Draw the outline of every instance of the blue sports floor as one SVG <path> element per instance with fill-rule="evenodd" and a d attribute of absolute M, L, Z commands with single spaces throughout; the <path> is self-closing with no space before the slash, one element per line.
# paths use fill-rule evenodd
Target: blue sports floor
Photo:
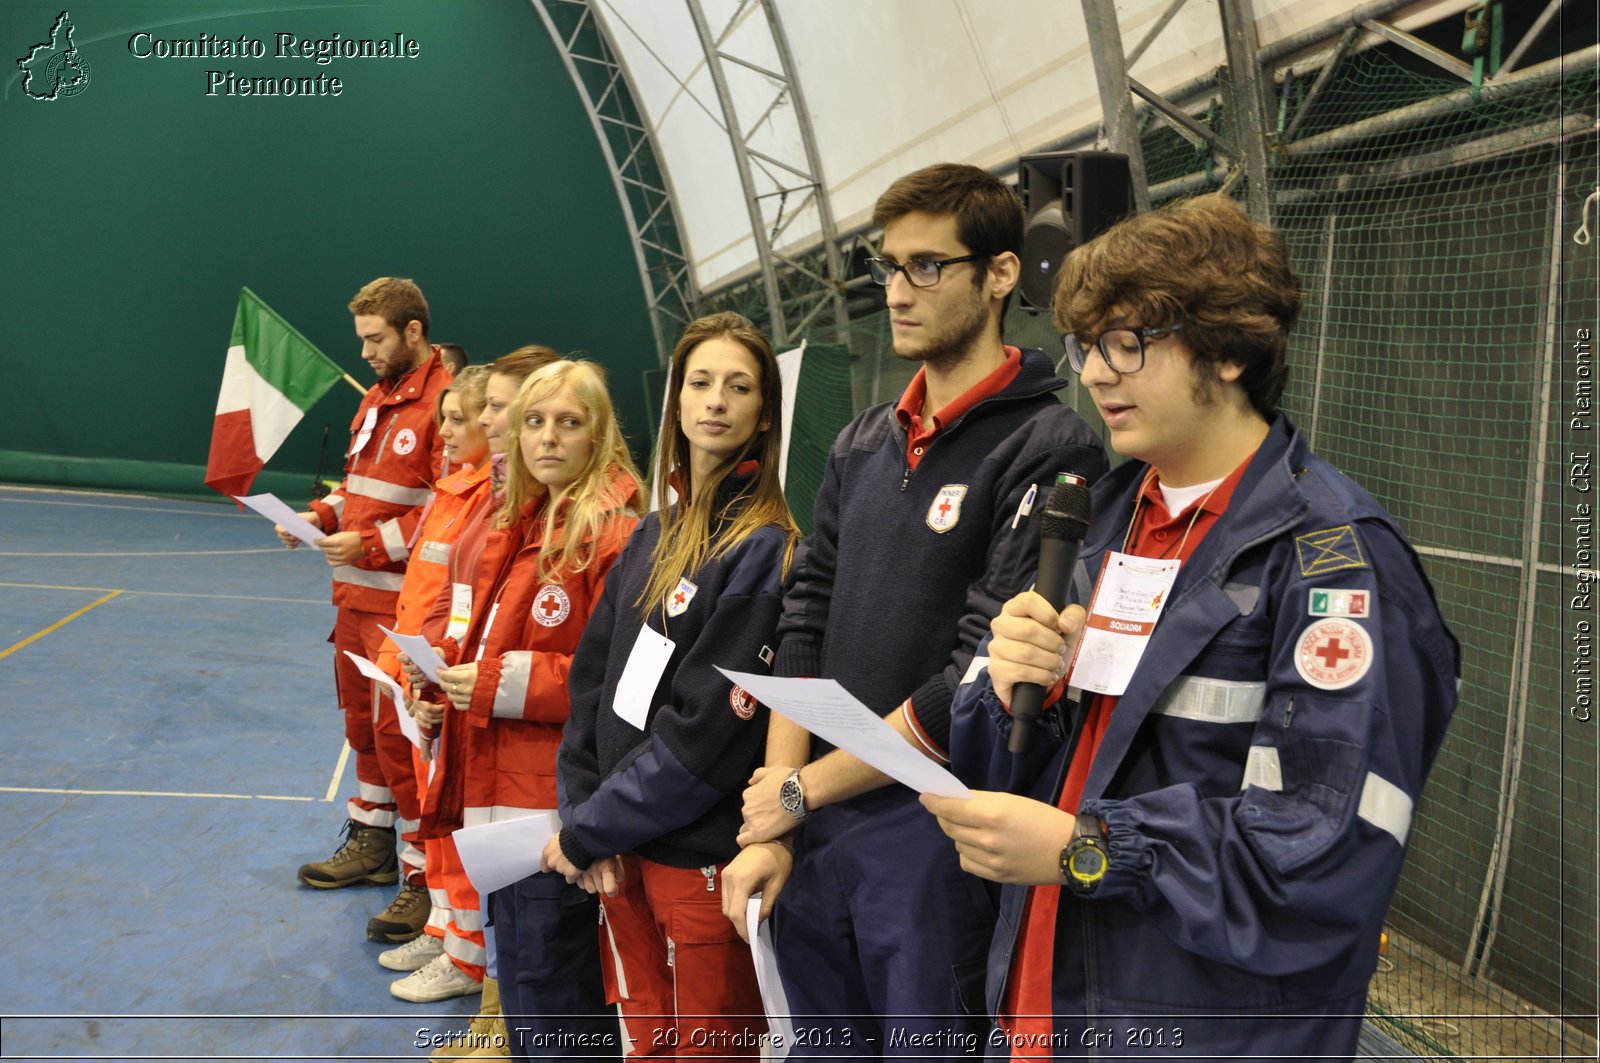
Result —
<path fill-rule="evenodd" d="M 365 941 L 365 922 L 393 898 L 394 886 L 314 892 L 295 881 L 299 864 L 328 856 L 338 846 L 345 797 L 355 785 L 333 692 L 328 576 L 325 562 L 312 550 L 284 551 L 265 520 L 222 504 L 0 487 L 0 862 L 13 899 L 3 911 L 10 935 L 0 982 L 0 1059 L 418 1059 L 418 1030 L 459 1030 L 477 1007 L 476 995 L 429 1006 L 404 1003 L 387 992 L 397 974 L 378 966 L 381 945 Z"/>

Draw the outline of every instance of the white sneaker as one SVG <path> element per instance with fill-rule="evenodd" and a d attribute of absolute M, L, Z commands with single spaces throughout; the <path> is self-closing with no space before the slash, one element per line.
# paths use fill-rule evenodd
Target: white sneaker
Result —
<path fill-rule="evenodd" d="M 380 953 L 378 959 L 381 965 L 392 970 L 409 972 L 418 970 L 442 954 L 444 947 L 442 938 L 424 933 L 404 944 Z"/>
<path fill-rule="evenodd" d="M 391 984 L 390 993 L 399 999 L 420 1003 L 429 1003 L 482 992 L 482 983 L 461 971 L 449 956 L 441 954 L 413 973 Z"/>

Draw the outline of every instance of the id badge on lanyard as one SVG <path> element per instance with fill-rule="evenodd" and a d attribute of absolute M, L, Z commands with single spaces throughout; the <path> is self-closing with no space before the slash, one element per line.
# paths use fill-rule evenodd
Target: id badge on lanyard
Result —
<path fill-rule="evenodd" d="M 360 453 L 369 440 L 375 427 L 378 416 L 378 407 L 374 406 L 369 408 L 349 452 L 346 457 L 354 457 Z"/>
<path fill-rule="evenodd" d="M 446 635 L 459 641 L 464 635 L 470 622 L 472 609 L 473 589 L 471 584 L 457 582 L 452 584 L 450 613 Z"/>
<path fill-rule="evenodd" d="M 645 730 L 655 693 L 675 647 L 673 640 L 646 625 L 641 628 L 617 686 L 613 701 L 613 711 L 621 718 L 641 731 Z"/>
<path fill-rule="evenodd" d="M 1069 685 L 1085 691 L 1118 696 L 1124 693 L 1149 644 L 1150 638 L 1169 598 L 1182 562 L 1176 559 L 1153 559 L 1111 551 L 1107 555 L 1088 608 L 1088 613 L 1068 680 Z"/>

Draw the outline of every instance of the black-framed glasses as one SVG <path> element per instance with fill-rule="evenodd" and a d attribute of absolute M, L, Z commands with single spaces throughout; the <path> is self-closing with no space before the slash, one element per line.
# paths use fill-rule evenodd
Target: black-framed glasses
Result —
<path fill-rule="evenodd" d="M 904 263 L 899 263 L 890 258 L 880 257 L 868 258 L 866 262 L 872 279 L 881 286 L 888 286 L 897 272 L 903 272 L 911 286 L 922 288 L 932 287 L 940 281 L 943 267 L 993 257 L 987 254 L 968 254 L 968 255 L 938 260 L 916 257 L 909 259 Z"/>
<path fill-rule="evenodd" d="M 1107 330 L 1089 345 L 1098 348 L 1107 366 L 1120 375 L 1135 373 L 1144 367 L 1146 339 L 1159 339 L 1182 330 L 1181 322 L 1167 326 L 1131 329 L 1123 328 Z M 1068 362 L 1074 371 L 1081 374 L 1087 365 L 1088 347 L 1079 340 L 1075 334 L 1069 333 L 1063 337 L 1063 344 Z"/>

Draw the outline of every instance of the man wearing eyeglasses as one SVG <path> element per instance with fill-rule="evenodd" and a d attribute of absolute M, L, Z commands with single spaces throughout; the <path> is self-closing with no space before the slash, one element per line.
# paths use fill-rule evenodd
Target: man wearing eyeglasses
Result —
<path fill-rule="evenodd" d="M 1393 520 L 1368 493 L 1316 456 L 1277 406 L 1286 377 L 1285 345 L 1303 298 L 1280 235 L 1214 194 L 1125 220 L 1067 258 L 1053 305 L 1070 361 L 1106 421 L 1112 448 L 1131 459 L 1096 485 L 1082 557 L 1095 591 L 1059 614 L 1032 591 L 1007 601 L 980 653 L 989 667 L 954 699 L 950 741 L 957 774 L 980 790 L 971 801 L 923 797 L 970 871 L 1005 885 L 988 983 L 988 1009 L 1001 1020 L 993 1053 L 1016 1059 L 1070 1057 L 1092 1043 L 1106 1055 L 1294 1060 L 1351 1057 L 1419 793 L 1455 707 L 1460 655 L 1417 557 Z M 1069 664 L 1083 706 L 1062 699 L 1046 710 L 1023 757 L 1006 751 L 1016 684 L 1039 684 L 1060 700 Z"/>
<path fill-rule="evenodd" d="M 885 290 L 895 354 L 920 365 L 900 401 L 867 409 L 842 431 L 833 448 L 815 509 L 815 530 L 796 558 L 774 665 L 777 675 L 833 677 L 932 756 L 943 759 L 951 697 L 972 664 L 973 650 L 1002 602 L 1027 586 L 1037 559 L 1039 533 L 1032 504 L 1063 470 L 1094 480 L 1106 472 L 1105 452 L 1091 429 L 1053 394 L 1065 385 L 1045 352 L 1004 345 L 1000 324 L 1019 273 L 1024 214 L 1015 193 L 981 168 L 946 164 L 923 169 L 895 182 L 876 203 L 874 223 L 883 227 L 883 255 L 868 262 L 873 277 Z M 745 902 L 754 889 L 763 889 L 763 912 L 772 911 L 778 959 L 789 1006 L 809 1035 L 791 1048 L 791 1057 L 929 1056 L 970 1049 L 991 1027 L 982 1009 L 983 964 L 993 926 L 994 906 L 985 885 L 960 871 L 953 850 L 910 792 L 775 715 L 769 725 L 766 763 L 746 793 L 742 854 L 724 873 L 724 909 L 743 933 Z"/>

